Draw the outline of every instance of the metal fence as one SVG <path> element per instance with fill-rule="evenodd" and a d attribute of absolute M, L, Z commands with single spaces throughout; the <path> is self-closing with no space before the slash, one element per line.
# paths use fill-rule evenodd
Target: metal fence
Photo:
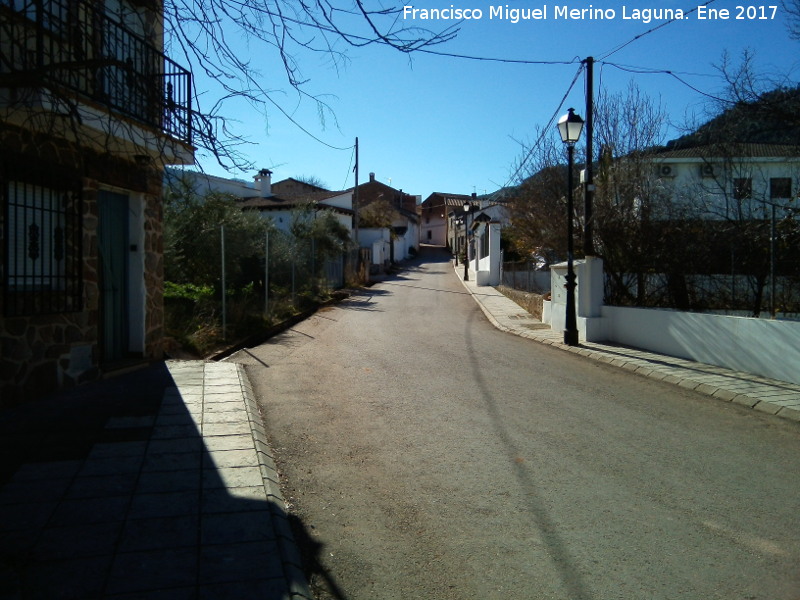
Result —
<path fill-rule="evenodd" d="M 501 279 L 503 285 L 516 290 L 541 294 L 550 291 L 550 271 L 536 268 L 536 264 L 532 261 L 519 261 L 515 262 L 503 262 L 502 278 Z"/>

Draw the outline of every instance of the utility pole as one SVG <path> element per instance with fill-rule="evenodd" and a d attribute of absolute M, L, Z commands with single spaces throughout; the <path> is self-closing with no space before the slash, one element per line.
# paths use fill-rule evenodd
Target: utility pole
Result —
<path fill-rule="evenodd" d="M 584 256 L 595 256 L 593 242 L 593 200 L 595 188 L 593 181 L 593 69 L 594 61 L 593 57 L 586 57 L 585 62 L 587 69 L 586 100 L 586 151 L 584 205 Z"/>
<path fill-rule="evenodd" d="M 353 220 L 353 229 L 356 252 L 355 260 L 351 264 L 354 271 L 354 275 L 357 277 L 361 270 L 361 254 L 359 240 L 359 162 L 359 141 L 357 136 L 355 139 L 354 189 L 352 203 L 354 215 Z"/>
<path fill-rule="evenodd" d="M 353 199 L 354 221 L 354 234 L 356 244 L 358 248 L 359 220 L 359 162 L 359 141 L 357 136 L 355 139 L 355 166 L 354 164 L 355 181 Z"/>

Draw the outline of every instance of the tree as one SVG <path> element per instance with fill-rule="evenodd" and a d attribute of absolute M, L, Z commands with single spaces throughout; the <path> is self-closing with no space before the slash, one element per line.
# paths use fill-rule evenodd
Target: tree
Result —
<path fill-rule="evenodd" d="M 166 190 L 164 201 L 164 256 L 165 280 L 177 283 L 186 283 L 201 286 L 219 287 L 221 282 L 221 227 L 225 227 L 225 251 L 226 275 L 231 286 L 240 287 L 248 283 L 248 265 L 254 258 L 263 257 L 265 231 L 275 229 L 270 221 L 264 220 L 255 212 L 242 210 L 233 196 L 212 192 L 202 197 L 198 196 L 187 182 L 177 180 Z"/>
<path fill-rule="evenodd" d="M 595 105 L 595 134 L 598 148 L 602 149 L 595 183 L 597 187 L 594 203 L 594 229 L 596 246 L 603 258 L 612 283 L 611 296 L 627 302 L 644 302 L 643 298 L 629 292 L 628 276 L 632 273 L 644 274 L 652 258 L 646 250 L 651 234 L 646 228 L 650 218 L 650 203 L 656 202 L 650 179 L 651 167 L 648 161 L 648 152 L 659 145 L 663 135 L 664 111 L 631 83 L 625 92 L 616 94 L 602 90 Z M 554 131 L 537 132 L 538 143 L 525 151 L 529 174 L 518 187 L 516 195 L 509 203 L 511 222 L 510 233 L 516 247 L 527 256 L 533 255 L 553 260 L 566 256 L 566 201 L 567 172 L 564 163 L 564 147 Z M 575 215 L 576 231 L 582 232 L 582 206 L 576 201 Z M 576 240 L 575 249 L 582 245 Z"/>
<path fill-rule="evenodd" d="M 783 0 L 782 4 L 788 18 L 786 19 L 787 28 L 792 39 L 800 40 L 800 0 Z"/>
<path fill-rule="evenodd" d="M 661 291 L 648 286 L 647 272 L 667 272 L 668 288 L 676 304 L 685 305 L 685 295 L 680 290 L 682 244 L 675 244 L 676 229 L 666 226 L 683 220 L 673 218 L 668 196 L 658 186 L 653 176 L 653 154 L 663 142 L 666 117 L 663 107 L 645 94 L 632 81 L 624 92 L 614 94 L 602 89 L 595 105 L 595 135 L 601 153 L 595 182 L 597 189 L 594 198 L 594 228 L 596 248 L 603 259 L 607 278 L 606 296 L 610 302 L 641 305 L 652 304 Z M 660 250 L 669 241 L 673 254 L 668 254 Z"/>
<path fill-rule="evenodd" d="M 316 258 L 331 258 L 340 255 L 347 250 L 351 241 L 349 229 L 339 222 L 334 212 L 327 208 L 321 208 L 314 202 L 306 202 L 298 205 L 293 211 L 290 228 L 291 234 L 298 244 L 306 246 L 313 245 Z"/>
<path fill-rule="evenodd" d="M 369 204 L 360 210 L 359 219 L 359 225 L 363 228 L 391 228 L 394 221 L 399 215 L 397 211 L 387 199 L 380 199 Z"/>
<path fill-rule="evenodd" d="M 521 143 L 524 157 L 514 170 L 523 174 L 516 188 L 509 193 L 507 203 L 511 224 L 507 229 L 508 238 L 515 251 L 524 257 L 544 259 L 547 264 L 566 255 L 566 206 L 565 193 L 567 182 L 567 172 L 563 165 L 564 153 L 563 144 L 557 138 L 556 131 L 535 131 L 536 143 L 529 146 Z"/>

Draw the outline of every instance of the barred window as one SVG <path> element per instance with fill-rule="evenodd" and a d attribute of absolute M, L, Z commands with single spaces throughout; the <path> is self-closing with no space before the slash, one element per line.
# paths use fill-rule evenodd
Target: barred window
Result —
<path fill-rule="evenodd" d="M 752 198 L 752 178 L 735 178 L 733 181 L 733 197 L 737 200 L 743 200 Z"/>
<path fill-rule="evenodd" d="M 55 189 L 28 183 L 11 181 L 2 186 L 5 197 L 4 228 L 5 247 L 4 282 L 4 304 L 6 316 L 35 315 L 77 311 L 81 309 L 82 288 L 81 271 L 81 198 L 77 191 Z"/>
<path fill-rule="evenodd" d="M 792 178 L 770 178 L 770 199 L 786 199 L 791 198 Z"/>

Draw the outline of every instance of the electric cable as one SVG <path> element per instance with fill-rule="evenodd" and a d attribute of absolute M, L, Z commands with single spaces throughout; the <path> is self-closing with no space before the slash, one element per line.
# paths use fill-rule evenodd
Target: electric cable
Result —
<path fill-rule="evenodd" d="M 608 52 L 600 56 L 598 60 L 602 61 L 636 41 L 652 33 L 677 21 L 684 19 L 689 15 L 697 11 L 700 7 L 704 7 L 710 5 L 717 0 L 708 0 L 700 5 L 695 6 L 683 13 L 683 17 L 679 18 L 674 18 L 667 20 L 660 24 L 646 31 L 619 45 Z"/>
<path fill-rule="evenodd" d="M 538 149 L 545 137 L 549 132 L 552 125 L 556 119 L 568 97 L 586 66 L 582 62 L 570 84 L 546 126 L 543 128 L 539 137 L 529 150 L 513 174 L 509 177 L 504 185 L 489 198 L 491 202 L 499 192 L 509 186 L 519 175 L 530 159 L 533 153 Z"/>

